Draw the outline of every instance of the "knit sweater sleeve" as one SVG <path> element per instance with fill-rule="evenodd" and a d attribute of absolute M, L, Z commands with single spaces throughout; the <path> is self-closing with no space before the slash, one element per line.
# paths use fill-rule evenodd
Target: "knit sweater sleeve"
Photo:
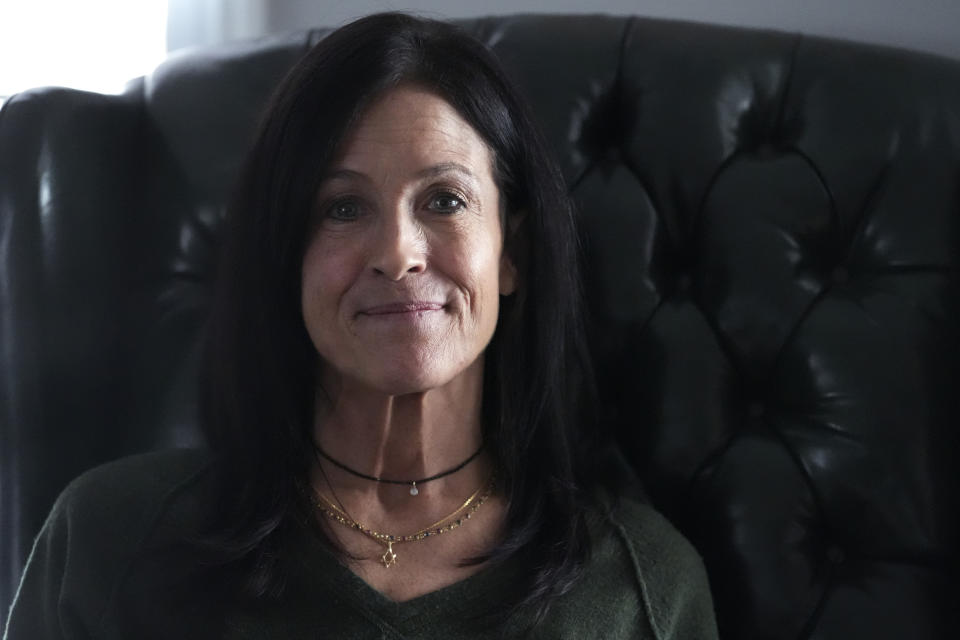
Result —
<path fill-rule="evenodd" d="M 60 609 L 61 595 L 63 591 L 64 569 L 67 562 L 67 541 L 69 537 L 69 528 L 65 514 L 64 495 L 61 495 L 34 543 L 11 610 L 3 640 L 17 640 L 31 638 L 42 640 L 54 640 L 89 637 L 67 620 L 68 615 Z"/>
<path fill-rule="evenodd" d="M 647 506 L 624 500 L 612 522 L 627 549 L 649 622 L 657 640 L 714 640 L 718 637 L 711 593 L 706 572 L 700 557 L 692 545 L 661 515 Z"/>
<path fill-rule="evenodd" d="M 166 494 L 192 470 L 199 468 L 200 457 L 192 453 L 166 453 L 132 457 L 105 465 L 84 474 L 72 482 L 58 498 L 33 546 L 8 618 L 3 640 L 80 640 L 112 636 L 108 611 L 125 568 L 152 527 Z"/>

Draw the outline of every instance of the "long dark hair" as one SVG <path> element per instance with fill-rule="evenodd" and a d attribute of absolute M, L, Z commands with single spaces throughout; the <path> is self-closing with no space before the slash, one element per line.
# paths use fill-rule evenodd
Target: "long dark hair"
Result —
<path fill-rule="evenodd" d="M 366 17 L 329 34 L 292 69 L 274 95 L 242 175 L 229 215 L 221 278 L 211 319 L 203 370 L 202 412 L 211 446 L 221 454 L 224 483 L 215 530 L 225 555 L 245 567 L 246 593 L 257 596 L 278 592 L 283 582 L 277 559 L 283 533 L 292 523 L 312 521 L 308 472 L 313 461 L 311 436 L 318 356 L 304 328 L 300 307 L 300 275 L 311 213 L 320 181 L 346 132 L 375 97 L 400 84 L 414 84 L 435 93 L 450 103 L 490 146 L 494 160 L 494 176 L 506 205 L 505 248 L 518 270 L 518 291 L 503 301 L 495 335 L 486 352 L 483 406 L 485 437 L 501 470 L 508 507 L 505 537 L 486 559 L 496 563 L 516 554 L 529 564 L 529 582 L 519 600 L 544 612 L 548 603 L 574 583 L 588 554 L 584 497 L 592 482 L 581 465 L 582 437 L 591 433 L 590 414 L 580 401 L 593 395 L 583 338 L 574 218 L 564 183 L 524 104 L 488 48 L 450 24 L 398 14 L 380 14 Z"/>

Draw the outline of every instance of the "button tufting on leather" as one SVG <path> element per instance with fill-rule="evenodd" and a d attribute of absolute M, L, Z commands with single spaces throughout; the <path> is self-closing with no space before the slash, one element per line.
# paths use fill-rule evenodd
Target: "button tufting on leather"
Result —
<path fill-rule="evenodd" d="M 850 277 L 849 271 L 845 267 L 841 266 L 837 266 L 833 271 L 831 275 L 831 280 L 836 284 L 844 284 L 848 282 Z"/>
<path fill-rule="evenodd" d="M 842 564 L 846 559 L 846 555 L 843 549 L 838 544 L 832 544 L 828 547 L 826 555 L 830 563 L 835 564 Z"/>
<path fill-rule="evenodd" d="M 754 149 L 754 154 L 758 159 L 767 160 L 777 157 L 779 155 L 779 151 L 776 145 L 770 141 L 764 141 Z"/>

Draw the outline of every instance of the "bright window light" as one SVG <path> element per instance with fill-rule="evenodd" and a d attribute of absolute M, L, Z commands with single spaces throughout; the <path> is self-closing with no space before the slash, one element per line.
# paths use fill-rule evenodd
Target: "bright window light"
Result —
<path fill-rule="evenodd" d="M 0 0 L 0 98 L 28 88 L 42 86 L 63 86 L 103 93 L 120 93 L 127 81 L 151 71 L 166 55 L 167 0 Z"/>

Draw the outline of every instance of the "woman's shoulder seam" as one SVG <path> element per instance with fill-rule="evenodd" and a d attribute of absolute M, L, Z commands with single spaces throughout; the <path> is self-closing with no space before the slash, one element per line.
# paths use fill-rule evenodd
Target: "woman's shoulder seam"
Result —
<path fill-rule="evenodd" d="M 622 505 L 618 502 L 616 511 L 612 509 L 607 509 L 605 516 L 608 522 L 613 529 L 630 559 L 634 579 L 638 588 L 645 612 L 651 628 L 656 636 L 656 640 L 662 640 L 656 621 L 647 584 L 640 567 L 640 559 L 631 536 L 619 517 L 619 512 Z"/>
<path fill-rule="evenodd" d="M 82 475 L 76 482 L 82 483 L 84 478 L 93 485 L 99 478 L 93 477 L 99 474 L 106 478 L 121 476 L 130 468 L 134 468 L 141 472 L 152 467 L 154 472 L 167 473 L 166 482 L 157 492 L 155 506 L 151 514 L 146 518 L 121 567 L 113 575 L 107 595 L 104 599 L 101 612 L 97 617 L 97 632 L 102 633 L 107 625 L 110 613 L 113 609 L 122 585 L 138 553 L 143 549 L 176 496 L 197 482 L 210 470 L 210 455 L 198 450 L 168 450 L 134 455 L 111 462 L 96 468 Z M 163 469 L 168 465 L 176 469 Z"/>
<path fill-rule="evenodd" d="M 648 583 L 647 568 L 658 573 L 652 563 L 681 561 L 683 565 L 692 553 L 695 557 L 698 553 L 667 518 L 648 505 L 628 499 L 619 499 L 614 507 L 607 511 L 606 518 L 629 557 L 633 572 L 651 628 L 657 640 L 666 639 L 661 613 L 653 602 L 657 599 L 650 589 L 667 587 L 668 585 L 652 585 Z M 678 572 L 669 570 L 670 575 Z"/>

